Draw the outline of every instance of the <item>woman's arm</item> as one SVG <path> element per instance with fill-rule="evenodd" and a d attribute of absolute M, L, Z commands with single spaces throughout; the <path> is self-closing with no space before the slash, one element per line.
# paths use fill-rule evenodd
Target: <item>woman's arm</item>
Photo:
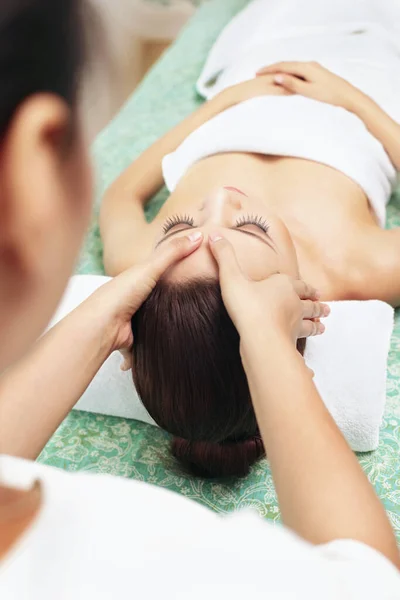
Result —
<path fill-rule="evenodd" d="M 252 399 L 267 455 L 269 459 L 284 523 L 304 538 L 318 545 L 339 539 L 351 539 L 362 542 L 379 551 L 400 568 L 399 554 L 394 535 L 384 509 L 355 457 L 322 401 L 303 359 L 295 348 L 295 341 L 301 334 L 302 320 L 309 306 L 298 298 L 311 298 L 312 294 L 307 289 L 295 291 L 300 282 L 290 283 L 284 276 L 276 275 L 262 282 L 249 281 L 241 274 L 232 249 L 226 240 L 220 238 L 210 246 L 219 265 L 221 288 L 225 305 L 239 332 L 241 343 L 241 354 L 249 385 Z M 321 310 L 315 302 L 313 316 L 321 316 Z"/>
<path fill-rule="evenodd" d="M 6 372 L 0 379 L 0 454 L 7 454 L 35 459 L 56 429 L 78 400 L 113 349 L 108 329 L 103 326 L 93 304 L 85 303 L 64 319 L 37 342 L 35 348 L 22 360 Z"/>
<path fill-rule="evenodd" d="M 131 318 L 154 287 L 160 276 L 175 262 L 189 255 L 199 247 L 202 238 L 194 241 L 188 236 L 183 236 L 158 249 L 151 261 L 130 269 L 104 285 L 40 339 L 32 350 L 24 359 L 0 376 L 0 453 L 32 458 L 37 456 L 61 422 L 79 399 L 105 360 L 114 350 L 129 349 L 132 345 Z"/>
<path fill-rule="evenodd" d="M 396 169 L 400 172 L 400 124 L 395 121 L 369 97 L 364 94 L 358 95 L 356 94 L 351 97 L 349 110 L 359 117 L 364 123 L 372 135 L 381 142 Z"/>
<path fill-rule="evenodd" d="M 269 323 L 260 331 L 260 324 L 249 324 L 241 333 L 242 357 L 248 380 L 252 399 L 272 472 L 284 523 L 306 539 L 316 544 L 321 544 L 337 539 L 353 539 L 364 543 L 380 551 L 400 568 L 399 554 L 394 535 L 383 507 L 362 470 L 355 456 L 347 444 L 322 401 L 302 359 L 291 342 L 287 339 Z"/>
<path fill-rule="evenodd" d="M 303 95 L 326 103 L 342 107 L 358 116 L 365 124 L 370 133 L 381 142 L 397 170 L 400 170 L 400 125 L 394 120 L 368 96 L 348 82 L 317 63 L 297 62 L 283 62 L 266 67 L 259 72 L 259 76 L 275 74 L 275 83 L 291 93 Z"/>

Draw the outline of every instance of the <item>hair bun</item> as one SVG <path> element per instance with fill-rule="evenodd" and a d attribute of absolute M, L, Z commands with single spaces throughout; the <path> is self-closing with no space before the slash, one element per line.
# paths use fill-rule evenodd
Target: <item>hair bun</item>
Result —
<path fill-rule="evenodd" d="M 206 478 L 221 477 L 229 477 L 233 476 L 240 477 L 246 476 L 249 472 L 251 466 L 261 457 L 265 454 L 263 443 L 260 434 L 240 441 L 227 441 L 218 443 L 214 443 L 206 441 L 189 441 L 182 438 L 174 438 L 172 444 L 172 453 L 179 462 L 193 475 Z"/>

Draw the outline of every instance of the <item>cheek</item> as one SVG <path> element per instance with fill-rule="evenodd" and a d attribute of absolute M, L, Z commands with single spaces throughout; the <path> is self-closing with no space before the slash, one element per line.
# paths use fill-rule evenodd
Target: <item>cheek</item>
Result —
<path fill-rule="evenodd" d="M 277 236 L 277 244 L 279 248 L 279 271 L 288 275 L 294 278 L 299 278 L 299 273 L 298 264 L 296 251 L 289 233 L 286 230 L 282 232 L 281 236 Z"/>

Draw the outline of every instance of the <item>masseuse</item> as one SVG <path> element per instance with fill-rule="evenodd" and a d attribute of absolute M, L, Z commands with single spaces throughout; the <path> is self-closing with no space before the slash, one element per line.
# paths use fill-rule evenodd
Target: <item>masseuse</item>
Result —
<path fill-rule="evenodd" d="M 82 135 L 78 98 L 88 40 L 82 15 L 84 6 L 79 0 L 3 0 L 0 5 L 0 215 L 0 372 L 0 577 L 1 599 L 121 598 L 133 594 L 151 598 L 243 597 L 243 593 L 272 598 L 337 598 L 396 597 L 400 590 L 398 549 L 388 519 L 366 477 L 327 411 L 293 342 L 297 338 L 314 334 L 324 306 L 318 302 L 318 294 L 303 282 L 276 275 L 256 283 L 242 276 L 232 247 L 217 231 L 206 239 L 200 234 L 169 241 L 147 263 L 128 271 L 104 286 L 35 344 L 51 317 L 71 273 L 89 219 L 92 193 L 88 155 Z M 132 481 L 105 476 L 73 475 L 32 462 L 111 352 L 132 346 L 130 318 L 168 267 L 195 252 L 204 243 L 218 264 L 224 302 L 240 334 L 242 357 L 286 527 L 275 527 L 249 514 L 223 520 L 208 510 L 166 491 Z"/>

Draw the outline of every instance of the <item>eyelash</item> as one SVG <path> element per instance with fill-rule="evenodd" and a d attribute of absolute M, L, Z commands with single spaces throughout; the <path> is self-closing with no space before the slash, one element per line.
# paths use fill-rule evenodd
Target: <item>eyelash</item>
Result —
<path fill-rule="evenodd" d="M 255 215 L 247 215 L 239 218 L 236 222 L 237 229 L 246 225 L 254 225 L 260 228 L 264 233 L 268 233 L 269 227 L 268 223 L 262 217 Z M 171 229 L 176 226 L 181 224 L 185 224 L 194 227 L 194 219 L 185 213 L 184 215 L 175 215 L 168 218 L 165 222 L 163 226 L 163 233 L 166 234 Z"/>
<path fill-rule="evenodd" d="M 175 226 L 181 224 L 186 224 L 190 226 L 194 226 L 194 219 L 188 215 L 186 214 L 184 215 L 176 215 L 168 218 L 165 222 L 163 226 L 163 233 L 165 234 L 171 229 Z"/>
<path fill-rule="evenodd" d="M 250 224 L 254 225 L 258 227 L 267 234 L 269 229 L 269 226 L 265 219 L 259 216 L 255 215 L 248 215 L 241 217 L 236 222 L 236 227 L 239 228 L 245 225 L 249 225 Z"/>

